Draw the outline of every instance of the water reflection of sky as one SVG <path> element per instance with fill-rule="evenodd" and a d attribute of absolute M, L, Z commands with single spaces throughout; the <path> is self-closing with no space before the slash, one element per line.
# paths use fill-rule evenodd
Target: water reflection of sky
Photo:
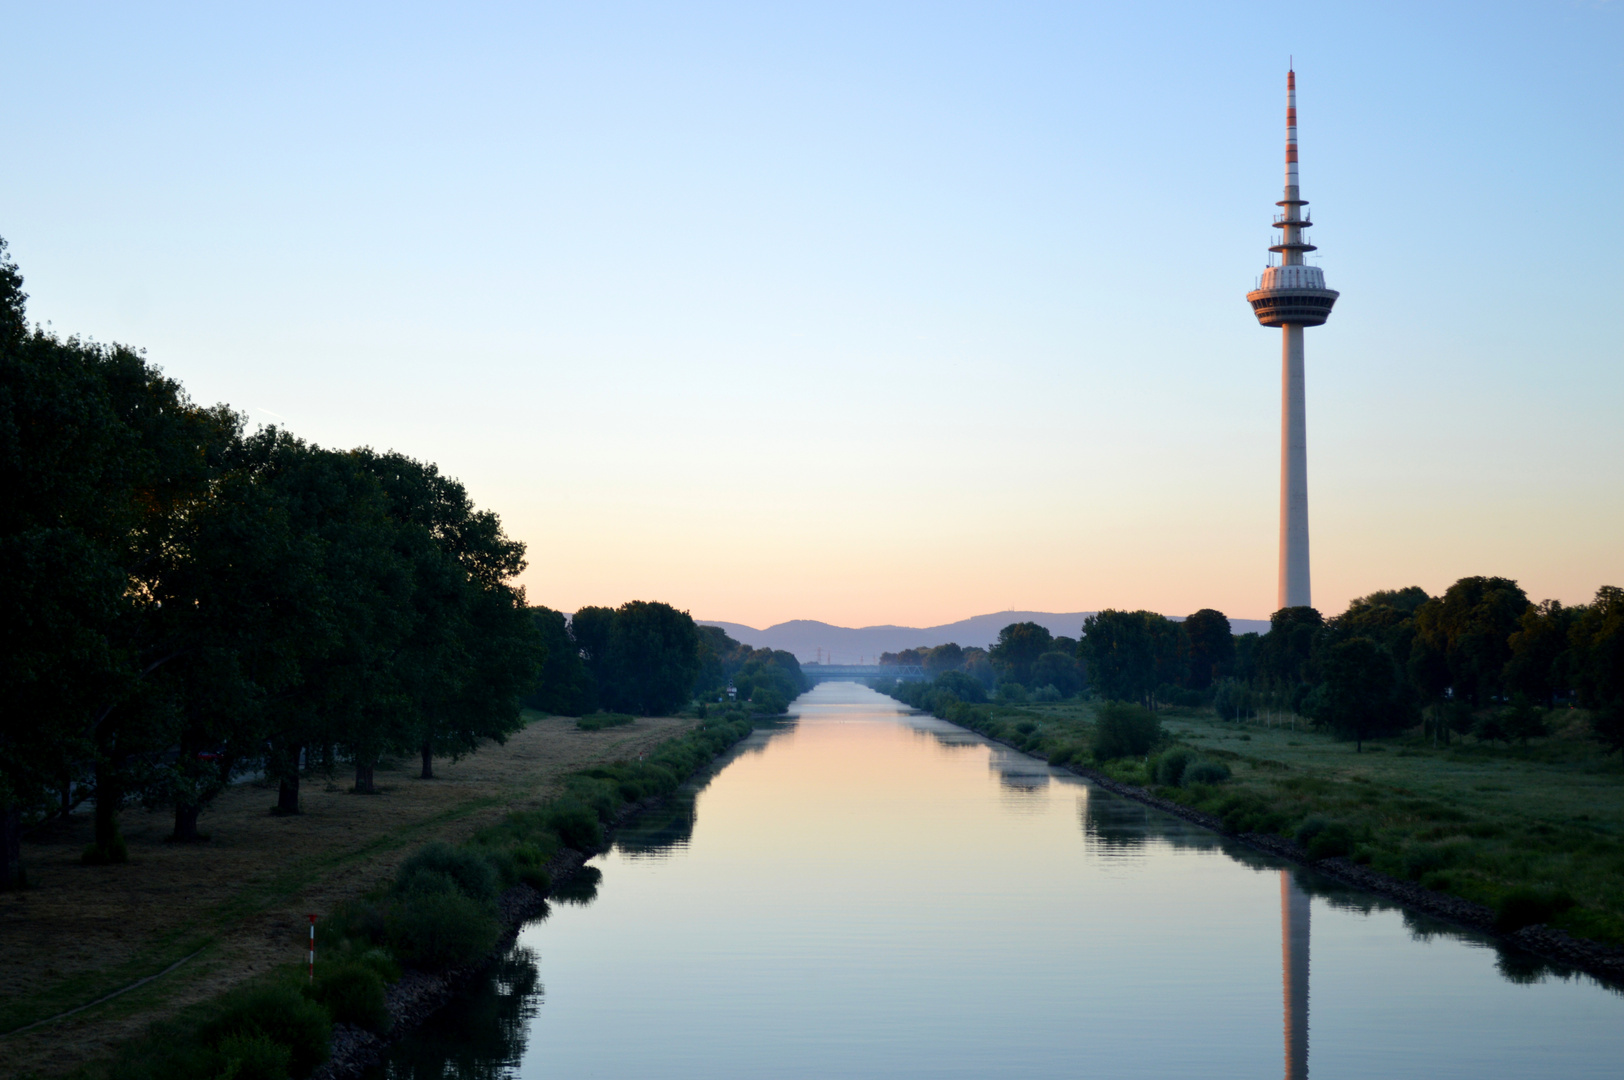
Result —
<path fill-rule="evenodd" d="M 825 684 L 799 702 L 799 720 L 754 736 L 683 804 L 622 837 L 622 847 L 596 860 L 604 879 L 589 906 L 560 906 L 520 938 L 537 955 L 547 1003 L 531 1020 L 519 1074 L 525 1077 L 1262 1076 L 1302 1074 L 1304 1049 L 1313 1077 L 1617 1077 L 1624 1044 L 1624 998 L 1584 978 L 1566 978 L 1306 873 L 1291 871 L 1242 847 L 928 717 L 902 716 L 890 701 L 850 684 Z M 1307 1041 L 1290 1061 L 1290 1030 L 1307 1019 Z M 1290 981 L 1294 933 L 1300 980 Z"/>

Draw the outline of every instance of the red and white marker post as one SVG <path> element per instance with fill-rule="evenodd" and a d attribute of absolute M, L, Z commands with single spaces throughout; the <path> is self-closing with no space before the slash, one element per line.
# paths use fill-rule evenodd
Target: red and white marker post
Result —
<path fill-rule="evenodd" d="M 316 941 L 315 937 L 316 929 L 317 915 L 309 913 L 308 917 L 310 925 L 309 950 L 309 980 L 313 985 L 314 969 L 314 962 Z"/>

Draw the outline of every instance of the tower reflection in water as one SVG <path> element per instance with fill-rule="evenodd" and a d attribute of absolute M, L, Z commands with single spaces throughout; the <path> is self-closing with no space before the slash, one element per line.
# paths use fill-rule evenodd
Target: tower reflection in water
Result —
<path fill-rule="evenodd" d="M 1286 1080 L 1304 1080 L 1308 1075 L 1308 1007 L 1310 951 L 1310 898 L 1298 885 L 1290 870 L 1280 869 L 1284 1063 Z"/>

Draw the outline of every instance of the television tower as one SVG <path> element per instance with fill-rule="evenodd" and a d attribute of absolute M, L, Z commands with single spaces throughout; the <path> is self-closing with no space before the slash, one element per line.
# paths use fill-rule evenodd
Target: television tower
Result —
<path fill-rule="evenodd" d="M 1284 198 L 1276 204 L 1284 212 L 1275 216 L 1274 227 L 1283 230 L 1279 241 L 1268 249 L 1281 255 L 1280 265 L 1275 265 L 1271 254 L 1268 267 L 1247 299 L 1262 326 L 1282 328 L 1282 416 L 1279 559 L 1277 608 L 1311 606 L 1306 456 L 1303 328 L 1324 324 L 1339 293 L 1326 287 L 1321 268 L 1304 264 L 1304 254 L 1317 248 L 1306 240 L 1303 231 L 1313 223 L 1302 210 L 1308 203 L 1300 196 L 1294 71 L 1288 71 Z"/>

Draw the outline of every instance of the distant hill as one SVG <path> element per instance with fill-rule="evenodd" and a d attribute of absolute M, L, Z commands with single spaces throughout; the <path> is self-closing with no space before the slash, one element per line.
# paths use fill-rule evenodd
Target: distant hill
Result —
<path fill-rule="evenodd" d="M 803 662 L 818 660 L 820 653 L 825 662 L 856 663 L 862 660 L 875 661 L 881 653 L 953 642 L 966 647 L 988 647 L 996 640 L 999 630 L 1012 623 L 1028 621 L 1040 624 L 1058 636 L 1079 637 L 1084 618 L 1094 612 L 1055 613 L 1022 611 L 1009 611 L 981 615 L 949 624 L 920 628 L 889 625 L 849 628 L 812 620 L 792 620 L 761 630 L 737 623 L 701 619 L 695 621 L 724 629 L 733 638 L 754 648 L 771 648 L 790 652 Z M 1267 632 L 1268 620 L 1230 619 L 1233 633 Z"/>

